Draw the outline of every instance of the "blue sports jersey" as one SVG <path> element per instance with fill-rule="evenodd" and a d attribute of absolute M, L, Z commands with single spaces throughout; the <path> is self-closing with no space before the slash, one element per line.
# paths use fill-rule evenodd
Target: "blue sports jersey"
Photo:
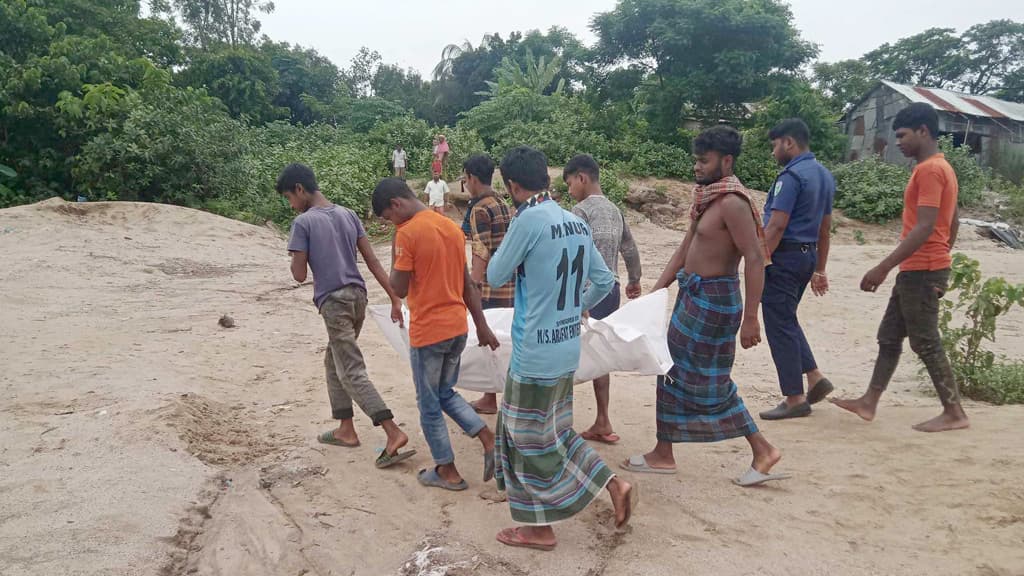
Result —
<path fill-rule="evenodd" d="M 614 277 L 594 245 L 589 227 L 579 218 L 563 209 L 554 200 L 544 200 L 523 210 L 513 220 L 498 250 L 491 259 L 487 268 L 487 282 L 494 286 L 504 285 L 516 274 L 516 282 L 512 331 L 513 350 L 509 370 L 519 376 L 535 378 L 556 378 L 577 370 L 580 356 L 580 325 L 582 312 L 591 308 L 608 294 L 614 285 Z"/>

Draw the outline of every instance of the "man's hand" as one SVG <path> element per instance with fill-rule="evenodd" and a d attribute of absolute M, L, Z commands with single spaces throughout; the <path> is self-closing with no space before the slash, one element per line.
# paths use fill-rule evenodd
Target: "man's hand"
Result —
<path fill-rule="evenodd" d="M 743 349 L 748 349 L 757 345 L 761 342 L 760 327 L 759 322 L 756 318 L 745 318 L 741 326 L 740 335 L 741 345 Z"/>
<path fill-rule="evenodd" d="M 488 326 L 477 327 L 477 334 L 480 347 L 485 346 L 490 347 L 491 350 L 496 350 L 500 345 L 496 337 Z"/>
<path fill-rule="evenodd" d="M 825 273 L 815 272 L 812 277 L 811 282 L 812 291 L 817 296 L 823 296 L 829 292 L 829 283 L 827 275 Z"/>
<path fill-rule="evenodd" d="M 634 299 L 638 298 L 641 294 L 641 287 L 639 282 L 626 284 L 625 293 L 628 299 Z"/>
<path fill-rule="evenodd" d="M 860 284 L 861 291 L 871 292 L 875 292 L 880 285 L 885 281 L 889 271 L 881 266 L 876 266 L 867 272 L 864 276 Z"/>
<path fill-rule="evenodd" d="M 402 301 L 399 299 L 393 299 L 391 307 L 391 319 L 393 323 L 397 323 L 400 327 L 404 328 L 404 320 L 402 308 Z"/>

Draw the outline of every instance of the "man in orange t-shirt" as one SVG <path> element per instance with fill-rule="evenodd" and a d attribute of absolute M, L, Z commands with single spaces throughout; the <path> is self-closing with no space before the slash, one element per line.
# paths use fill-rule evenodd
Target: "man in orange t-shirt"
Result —
<path fill-rule="evenodd" d="M 422 485 L 457 491 L 469 488 L 456 467 L 444 415 L 451 417 L 467 435 L 480 439 L 484 449 L 484 483 L 494 478 L 494 434 L 469 404 L 454 389 L 459 374 L 461 355 L 467 343 L 468 323 L 466 317 L 467 307 L 473 317 L 480 345 L 495 349 L 499 345 L 483 314 L 480 295 L 469 276 L 466 263 L 464 234 L 458 226 L 446 217 L 430 210 L 419 200 L 403 179 L 387 178 L 380 182 L 373 193 L 372 206 L 376 215 L 392 222 L 396 227 L 390 283 L 398 297 L 405 298 L 410 312 L 409 334 L 411 347 L 410 356 L 422 429 L 435 463 L 433 469 L 420 471 L 418 478 Z"/>
<path fill-rule="evenodd" d="M 889 272 L 898 265 L 900 270 L 878 332 L 879 352 L 868 390 L 856 400 L 834 400 L 833 403 L 869 421 L 874 419 L 878 403 L 898 364 L 904 338 L 909 338 L 911 348 L 923 362 L 932 380 L 944 409 L 941 415 L 913 427 L 921 432 L 936 432 L 967 428 L 969 421 L 961 405 L 958 387 L 942 344 L 938 326 L 939 302 L 946 290 L 950 276 L 951 252 L 958 233 L 958 185 L 955 172 L 938 149 L 938 117 L 934 107 L 925 103 L 915 103 L 900 111 L 893 122 L 901 152 L 918 161 L 905 192 L 901 241 L 897 248 L 877 266 L 866 273 L 861 282 L 861 290 L 873 292 L 884 282 Z"/>

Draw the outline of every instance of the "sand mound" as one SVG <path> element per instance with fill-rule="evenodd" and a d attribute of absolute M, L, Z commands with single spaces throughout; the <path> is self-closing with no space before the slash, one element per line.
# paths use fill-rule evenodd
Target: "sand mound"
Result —
<path fill-rule="evenodd" d="M 193 394 L 183 394 L 168 405 L 158 410 L 159 417 L 167 427 L 173 429 L 187 446 L 188 453 L 208 464 L 225 465 L 238 465 L 248 463 L 273 451 L 275 446 L 258 435 L 254 434 L 250 424 L 240 415 L 239 411 L 219 402 Z"/>

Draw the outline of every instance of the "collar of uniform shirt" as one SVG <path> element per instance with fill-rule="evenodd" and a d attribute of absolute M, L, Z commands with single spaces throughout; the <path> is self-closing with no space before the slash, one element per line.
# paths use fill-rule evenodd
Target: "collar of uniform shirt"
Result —
<path fill-rule="evenodd" d="M 532 196 L 526 201 L 521 204 L 517 209 L 516 216 L 519 216 L 522 212 L 528 208 L 552 199 L 549 191 L 543 191 Z"/>

